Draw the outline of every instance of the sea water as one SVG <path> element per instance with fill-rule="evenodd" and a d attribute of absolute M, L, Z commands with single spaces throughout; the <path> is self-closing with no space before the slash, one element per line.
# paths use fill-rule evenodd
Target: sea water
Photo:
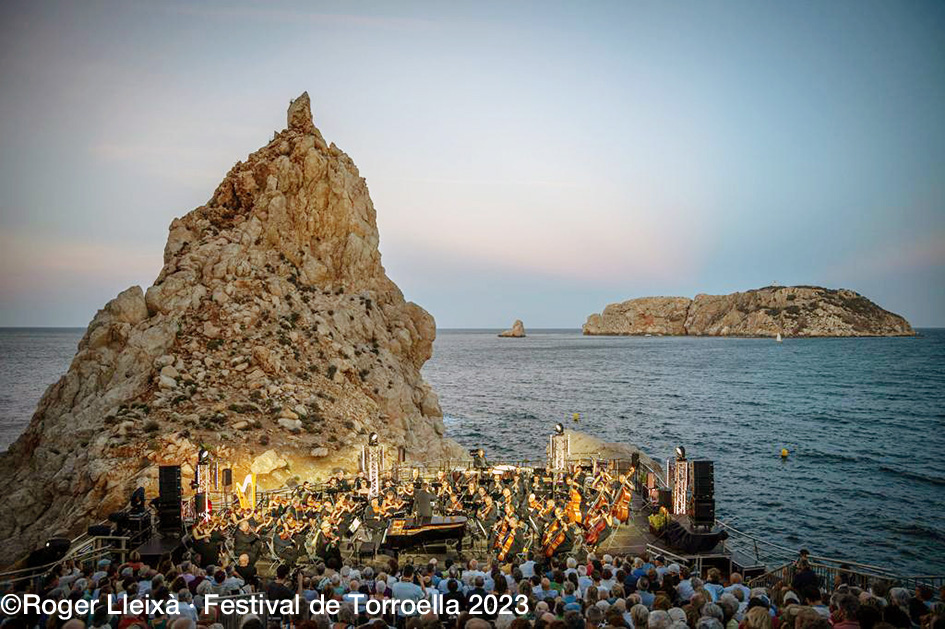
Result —
<path fill-rule="evenodd" d="M 921 330 L 916 338 L 786 339 L 780 344 L 770 339 L 670 337 L 584 337 L 577 331 L 529 331 L 525 339 L 498 339 L 495 331 L 441 330 L 423 374 L 439 395 L 448 434 L 468 447 L 483 446 L 493 459 L 542 458 L 549 435 L 557 421 L 608 440 L 634 443 L 660 462 L 672 456 L 676 445 L 685 446 L 688 457 L 714 460 L 718 517 L 738 529 L 790 548 L 807 548 L 816 554 L 890 567 L 903 574 L 945 573 L 945 329 Z M 787 460 L 780 459 L 781 448 L 790 450 Z"/>
<path fill-rule="evenodd" d="M 805 547 L 818 554 L 889 567 L 901 573 L 945 573 L 945 329 L 926 330 L 914 338 L 846 339 L 786 339 L 781 345 L 769 339 L 658 337 L 584 337 L 577 330 L 529 331 L 525 339 L 498 339 L 495 330 L 440 330 L 424 374 L 440 397 L 448 435 L 469 447 L 483 446 L 492 459 L 540 459 L 556 422 L 611 440 L 635 443 L 659 461 L 668 458 L 678 444 L 686 447 L 689 457 L 715 460 L 717 516 L 742 530 L 790 548 Z M 68 369 L 83 329 L 0 329 L 0 448 L 4 449 L 23 431 L 45 389 Z M 779 457 L 782 447 L 791 452 L 785 461 Z"/>

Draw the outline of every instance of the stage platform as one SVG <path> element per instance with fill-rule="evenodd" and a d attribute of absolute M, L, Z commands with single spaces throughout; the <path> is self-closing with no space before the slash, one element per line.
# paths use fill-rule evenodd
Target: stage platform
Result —
<path fill-rule="evenodd" d="M 180 533 L 169 533 L 164 535 L 156 531 L 150 538 L 134 550 L 139 553 L 143 562 L 152 567 L 156 567 L 164 555 L 170 555 L 175 562 L 179 562 L 183 556 L 185 549 L 180 537 Z"/>

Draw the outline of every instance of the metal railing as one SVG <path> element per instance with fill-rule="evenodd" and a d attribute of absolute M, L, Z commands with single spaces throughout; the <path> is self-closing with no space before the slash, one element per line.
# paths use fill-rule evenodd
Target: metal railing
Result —
<path fill-rule="evenodd" d="M 744 558 L 749 558 L 755 561 L 757 565 L 763 566 L 781 563 L 792 560 L 798 556 L 799 551 L 782 546 L 746 533 L 717 518 L 714 524 L 728 533 L 728 537 L 723 543 L 723 547 L 734 555 L 739 555 Z"/>
<path fill-rule="evenodd" d="M 79 565 L 100 560 L 106 558 L 115 559 L 124 562 L 128 552 L 128 538 L 119 536 L 90 536 L 84 535 L 76 538 L 76 542 L 62 558 L 42 565 L 17 569 L 0 573 L 0 583 L 16 583 L 24 581 L 38 579 L 49 573 L 52 569 L 66 561 L 71 561 Z"/>
<path fill-rule="evenodd" d="M 876 583 L 884 582 L 892 586 L 899 586 L 913 589 L 919 585 L 927 585 L 934 588 L 945 585 L 945 575 L 900 575 L 887 568 L 839 559 L 815 556 L 811 556 L 807 558 L 811 569 L 817 577 L 821 587 L 833 591 L 840 583 L 866 590 Z M 797 561 L 792 560 L 784 563 L 749 582 L 750 586 L 772 587 L 779 582 L 790 583 L 798 571 Z"/>

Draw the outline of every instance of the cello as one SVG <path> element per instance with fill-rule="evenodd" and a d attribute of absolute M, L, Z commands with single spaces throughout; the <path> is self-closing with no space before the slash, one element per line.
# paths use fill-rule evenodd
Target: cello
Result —
<path fill-rule="evenodd" d="M 603 510 L 595 516 L 589 525 L 585 537 L 585 542 L 588 546 L 592 547 L 598 544 L 602 532 L 607 528 L 608 524 L 607 519 L 610 516 Z"/>
<path fill-rule="evenodd" d="M 542 554 L 547 558 L 553 557 L 557 550 L 565 541 L 567 533 L 566 526 L 559 517 L 549 527 L 544 536 L 543 543 Z"/>
<path fill-rule="evenodd" d="M 510 521 L 509 524 L 507 533 L 503 541 L 500 545 L 500 551 L 498 555 L 498 562 L 505 562 L 507 559 L 514 543 L 517 529 L 514 522 Z"/>

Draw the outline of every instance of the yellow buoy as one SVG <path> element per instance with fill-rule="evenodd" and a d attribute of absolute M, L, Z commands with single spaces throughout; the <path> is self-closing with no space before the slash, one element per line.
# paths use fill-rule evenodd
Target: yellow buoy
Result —
<path fill-rule="evenodd" d="M 789 453 L 788 449 L 784 448 L 781 451 L 781 458 L 783 459 L 788 457 L 789 455 Z"/>
<path fill-rule="evenodd" d="M 580 414 L 576 412 L 572 414 L 572 417 L 574 422 L 578 422 L 580 418 Z"/>

